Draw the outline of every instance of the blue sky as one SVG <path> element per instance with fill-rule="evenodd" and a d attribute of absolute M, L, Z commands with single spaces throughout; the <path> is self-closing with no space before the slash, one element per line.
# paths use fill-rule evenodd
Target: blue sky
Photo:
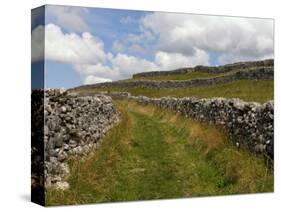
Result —
<path fill-rule="evenodd" d="M 147 71 L 167 70 L 198 65 L 218 65 L 240 61 L 264 59 L 273 57 L 273 19 L 243 18 L 169 13 L 108 9 L 47 5 L 44 10 L 34 10 L 32 20 L 32 73 L 41 72 L 42 66 L 38 65 L 41 61 L 44 65 L 46 87 L 55 88 L 61 87 L 68 88 L 85 84 L 89 84 L 128 78 L 135 73 Z M 35 47 L 42 44 L 41 34 L 45 32 L 45 56 Z"/>

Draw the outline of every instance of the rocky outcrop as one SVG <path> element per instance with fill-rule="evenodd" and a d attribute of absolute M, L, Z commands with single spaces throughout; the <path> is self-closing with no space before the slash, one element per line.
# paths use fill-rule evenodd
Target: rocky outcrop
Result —
<path fill-rule="evenodd" d="M 158 71 L 146 72 L 138 73 L 133 75 L 133 78 L 145 77 L 160 76 L 172 75 L 183 74 L 192 72 L 196 72 L 217 73 L 225 73 L 237 70 L 247 70 L 256 69 L 264 67 L 273 67 L 274 63 L 274 59 L 270 59 L 266 60 L 258 61 L 242 62 L 236 63 L 224 65 L 225 66 L 216 66 L 212 67 L 208 66 L 197 66 L 189 68 L 182 68 L 174 70 L 168 71 Z"/>
<path fill-rule="evenodd" d="M 240 71 L 222 76 L 204 79 L 184 80 L 164 80 L 160 81 L 154 80 L 142 80 L 124 81 L 120 81 L 108 82 L 82 86 L 72 89 L 73 91 L 87 89 L 102 88 L 106 89 L 107 88 L 117 87 L 118 88 L 133 88 L 137 87 L 150 88 L 162 89 L 163 88 L 186 88 L 200 86 L 208 86 L 218 84 L 231 82 L 237 80 L 271 80 L 274 78 L 274 74 L 273 67 L 259 67 L 249 71 Z"/>
<path fill-rule="evenodd" d="M 68 184 L 65 181 L 69 173 L 67 161 L 71 156 L 82 155 L 92 152 L 98 147 L 104 135 L 118 120 L 118 114 L 113 104 L 111 97 L 103 95 L 97 95 L 84 97 L 80 97 L 73 95 L 68 95 L 66 91 L 54 89 L 56 90 L 45 90 L 44 105 L 44 117 L 34 117 L 35 120 L 44 120 L 44 128 L 40 135 L 44 140 L 43 144 L 44 150 L 44 174 L 45 186 L 56 186 L 57 188 L 64 189 L 68 188 Z"/>
<path fill-rule="evenodd" d="M 167 109 L 178 112 L 187 117 L 202 121 L 210 122 L 218 125 L 222 125 L 227 131 L 233 143 L 239 147 L 243 146 L 253 152 L 263 154 L 272 159 L 274 158 L 274 129 L 273 125 L 274 121 L 274 105 L 273 100 L 263 104 L 252 102 L 247 102 L 237 99 L 232 99 L 216 98 L 208 99 L 186 98 L 170 98 L 166 97 L 162 98 L 150 98 L 142 96 L 130 96 L 129 94 L 128 98 L 143 104 L 150 104 L 155 105 L 161 108 Z"/>

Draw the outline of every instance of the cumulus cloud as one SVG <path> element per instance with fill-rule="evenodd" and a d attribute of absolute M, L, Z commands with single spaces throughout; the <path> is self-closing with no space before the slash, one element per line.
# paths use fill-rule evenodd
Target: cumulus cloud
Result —
<path fill-rule="evenodd" d="M 82 77 L 84 83 L 109 81 L 110 79 L 107 75 L 114 77 L 116 74 L 113 70 L 108 67 L 102 64 L 113 57 L 111 53 L 105 53 L 104 49 L 104 45 L 102 41 L 98 38 L 87 32 L 85 32 L 80 35 L 73 33 L 63 33 L 60 27 L 54 24 L 49 24 L 45 26 L 41 25 L 35 28 L 32 32 L 32 62 L 43 60 L 72 64 L 74 68 Z M 96 73 L 101 76 L 94 76 L 93 73 Z M 45 48 L 42 47 L 45 42 Z"/>
<path fill-rule="evenodd" d="M 116 57 L 114 57 L 111 61 L 112 66 L 118 71 L 121 73 L 123 78 L 128 77 L 130 77 L 132 74 L 140 72 L 150 71 L 158 69 L 158 67 L 154 62 L 148 61 L 148 60 L 133 56 L 131 56 L 124 54 L 118 53 Z"/>
<path fill-rule="evenodd" d="M 52 18 L 53 18 L 56 24 L 61 26 L 66 30 L 69 32 L 86 32 L 90 30 L 90 26 L 86 23 L 84 16 L 84 15 L 88 13 L 88 12 L 87 8 L 79 7 L 62 6 L 54 5 L 47 5 L 46 8 L 46 13 Z"/>
<path fill-rule="evenodd" d="M 42 46 L 43 41 L 39 39 L 44 37 L 42 35 L 45 31 L 45 55 L 45 59 L 63 63 L 88 64 L 94 64 L 105 61 L 107 56 L 104 51 L 104 45 L 102 41 L 88 32 L 85 32 L 80 35 L 73 33 L 63 33 L 60 27 L 53 24 L 49 24 L 44 27 L 43 26 L 39 26 L 32 31 L 32 41 L 35 51 L 32 51 L 33 55 L 32 56 L 33 61 L 43 59 L 40 49 L 35 48 Z"/>
<path fill-rule="evenodd" d="M 142 28 L 153 32 L 155 36 L 159 36 L 159 40 L 156 49 L 159 51 L 171 53 L 180 53 L 186 56 L 194 56 L 197 48 L 210 54 L 215 53 L 221 55 L 220 62 L 234 62 L 238 59 L 246 60 L 249 59 L 258 59 L 263 58 L 266 56 L 272 57 L 273 53 L 273 21 L 269 19 L 239 18 L 232 17 L 210 16 L 183 14 L 165 13 L 158 12 L 147 14 L 142 20 Z"/>
<path fill-rule="evenodd" d="M 152 71 L 159 70 L 160 66 L 159 66 L 153 62 L 138 57 L 132 56 L 126 54 L 118 53 L 116 56 L 109 59 L 109 64 L 105 65 L 100 63 L 95 65 L 83 64 L 74 65 L 75 70 L 85 79 L 89 76 L 92 76 L 88 79 L 94 79 L 93 76 L 94 76 L 100 79 L 112 80 L 116 80 L 125 79 L 131 77 L 132 75 L 133 74 L 141 72 Z M 85 80 L 84 83 L 89 82 L 89 80 Z"/>
<path fill-rule="evenodd" d="M 158 66 L 153 62 L 137 57 L 119 53 L 115 56 L 110 53 L 105 53 L 103 41 L 89 33 L 83 33 L 79 35 L 75 33 L 63 33 L 59 26 L 53 24 L 49 24 L 44 27 L 40 26 L 33 30 L 32 35 L 32 42 L 37 43 L 42 45 L 42 35 L 45 31 L 45 60 L 58 62 L 72 64 L 74 68 L 82 77 L 84 83 L 123 79 L 131 76 L 132 74 L 143 71 L 149 71 L 158 69 Z M 44 55 L 40 48 L 32 51 L 33 62 L 42 59 Z"/>
<path fill-rule="evenodd" d="M 118 53 L 125 53 L 123 52 L 135 54 L 134 53 L 145 55 L 152 54 L 154 54 L 153 47 L 155 42 L 157 38 L 148 30 L 145 30 L 141 29 L 139 34 L 134 34 L 130 33 L 126 34 L 122 37 L 121 38 L 114 41 L 111 48 L 113 52 Z"/>
<path fill-rule="evenodd" d="M 128 78 L 134 74 L 139 72 L 163 70 L 167 70 L 198 65 L 208 65 L 212 54 L 218 55 L 218 60 L 220 64 L 229 63 L 245 60 L 265 59 L 273 56 L 273 21 L 268 19 L 255 19 L 196 15 L 165 13 L 158 12 L 154 13 L 147 13 L 140 21 L 138 27 L 141 33 L 135 34 L 129 33 L 112 41 L 112 53 L 105 50 L 103 41 L 99 38 L 87 31 L 86 22 L 82 23 L 79 29 L 76 26 L 66 23 L 68 30 L 62 30 L 60 26 L 51 23 L 44 26 L 39 26 L 32 30 L 32 61 L 35 62 L 43 59 L 62 63 L 72 64 L 74 69 L 81 76 L 83 84 L 88 84 Z M 83 11 L 61 7 L 57 7 L 56 11 L 52 11 L 57 23 L 63 24 L 67 19 L 72 20 L 72 18 L 77 16 L 81 17 Z M 130 18 L 124 18 L 123 23 L 126 24 L 131 22 Z M 45 49 L 41 46 L 45 41 Z M 55 14 L 61 12 L 61 17 Z"/>
<path fill-rule="evenodd" d="M 204 65 L 208 65 L 208 61 L 209 59 L 208 55 L 205 51 L 197 49 L 195 49 L 195 54 L 191 56 L 186 56 L 180 53 L 172 53 L 161 51 L 156 52 L 155 58 L 155 62 L 159 67 L 158 69 L 164 70 L 177 69 L 175 68 L 194 66 L 199 64 Z"/>
<path fill-rule="evenodd" d="M 105 82 L 111 82 L 112 80 L 107 78 L 97 77 L 93 75 L 90 75 L 88 76 L 84 79 L 83 84 L 93 84 Z"/>
<path fill-rule="evenodd" d="M 74 69 L 84 78 L 88 76 L 93 75 L 101 78 L 105 78 L 113 80 L 116 80 L 122 77 L 122 73 L 114 67 L 108 66 L 110 65 L 106 65 L 99 63 L 97 64 L 92 65 L 90 64 L 76 64 L 74 65 Z"/>

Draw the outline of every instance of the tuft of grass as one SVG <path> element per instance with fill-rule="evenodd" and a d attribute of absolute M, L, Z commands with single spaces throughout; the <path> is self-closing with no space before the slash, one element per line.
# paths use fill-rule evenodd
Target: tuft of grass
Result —
<path fill-rule="evenodd" d="M 173 198 L 249 193 L 266 192 L 273 192 L 273 170 L 267 167 L 264 158 L 256 156 L 243 149 L 238 150 L 228 139 L 224 131 L 216 126 L 191 120 L 173 112 L 160 109 L 153 106 L 143 106 L 131 101 L 115 100 L 117 106 L 121 113 L 121 122 L 108 133 L 101 145 L 95 153 L 81 160 L 74 159 L 70 161 L 71 175 L 69 182 L 71 188 L 67 191 L 47 190 L 47 205 L 76 204 L 106 202 L 138 200 Z"/>
<path fill-rule="evenodd" d="M 87 91 L 87 92 L 94 91 L 120 92 L 129 92 L 133 95 L 142 95 L 150 97 L 162 97 L 166 96 L 175 97 L 186 97 L 209 98 L 216 97 L 235 98 L 239 98 L 245 101 L 253 101 L 263 103 L 267 101 L 272 100 L 274 96 L 274 84 L 273 80 L 241 80 L 232 82 L 208 86 L 203 86 L 187 88 L 160 89 L 143 87 L 131 88 L 120 88 L 116 87 L 104 88 L 100 88 L 85 90 L 81 89 L 80 92 Z"/>

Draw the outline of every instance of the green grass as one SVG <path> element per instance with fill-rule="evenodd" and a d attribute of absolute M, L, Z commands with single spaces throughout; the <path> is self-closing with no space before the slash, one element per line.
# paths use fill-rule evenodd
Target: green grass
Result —
<path fill-rule="evenodd" d="M 220 84 L 209 86 L 204 86 L 188 88 L 168 89 L 142 88 L 143 87 L 131 88 L 120 88 L 116 87 L 92 89 L 92 91 L 122 92 L 126 91 L 131 93 L 133 95 L 144 95 L 150 97 L 161 97 L 165 96 L 176 97 L 186 97 L 209 98 L 216 97 L 235 98 L 239 98 L 245 101 L 253 101 L 262 103 L 273 99 L 274 93 L 273 94 L 274 88 L 273 80 L 241 80 L 228 83 Z M 79 91 L 83 93 L 83 90 Z M 90 90 L 86 90 L 89 92 Z"/>
<path fill-rule="evenodd" d="M 226 75 L 222 73 L 215 73 L 197 72 L 192 72 L 190 73 L 181 74 L 169 75 L 156 76 L 142 77 L 135 77 L 131 80 L 186 80 L 208 78 L 220 76 Z"/>
<path fill-rule="evenodd" d="M 174 198 L 245 193 L 268 192 L 273 192 L 273 174 L 271 169 L 267 168 L 264 158 L 255 156 L 244 150 L 237 150 L 228 140 L 223 130 L 211 125 L 190 120 L 169 111 L 165 111 L 151 106 L 144 106 L 125 100 L 115 100 L 123 120 L 108 133 L 103 142 L 94 155 L 90 155 L 82 160 L 75 159 L 70 161 L 71 175 L 68 180 L 70 184 L 70 190 L 63 192 L 48 188 L 46 199 L 48 205 L 75 204 L 153 199 Z"/>
<path fill-rule="evenodd" d="M 198 72 L 192 72 L 188 73 L 179 74 L 165 75 L 153 76 L 139 77 L 137 76 L 131 79 L 129 79 L 129 81 L 140 80 L 184 80 L 201 79 L 210 78 L 222 76 L 226 75 L 226 73 L 216 73 Z M 233 71 L 232 73 L 234 73 Z"/>
<path fill-rule="evenodd" d="M 231 71 L 224 73 L 215 72 L 211 73 L 206 72 L 202 71 L 198 71 L 186 73 L 182 73 L 166 75 L 165 74 L 156 76 L 135 76 L 131 79 L 126 80 L 128 81 L 143 80 L 166 80 L 184 80 L 203 79 L 217 77 L 229 75 L 233 74 L 239 71 L 249 71 L 256 70 L 256 68 L 252 68 L 250 69 L 239 69 Z"/>

